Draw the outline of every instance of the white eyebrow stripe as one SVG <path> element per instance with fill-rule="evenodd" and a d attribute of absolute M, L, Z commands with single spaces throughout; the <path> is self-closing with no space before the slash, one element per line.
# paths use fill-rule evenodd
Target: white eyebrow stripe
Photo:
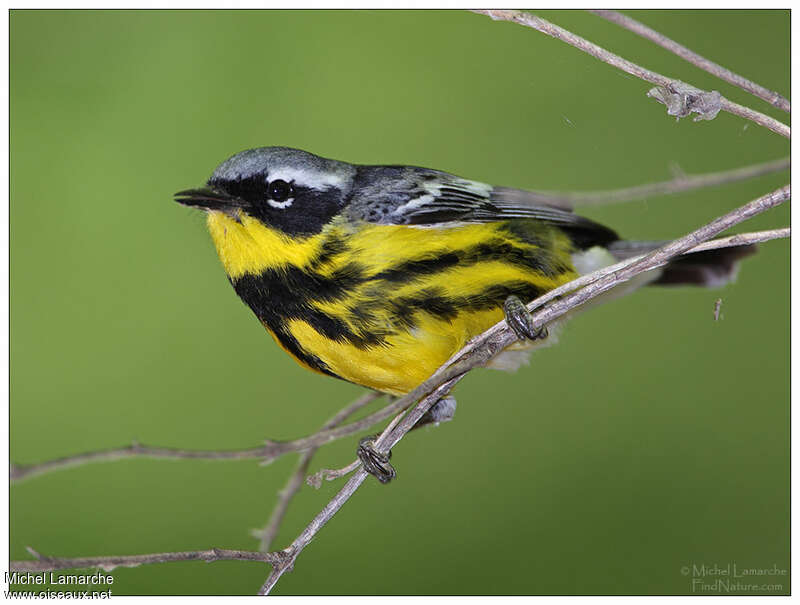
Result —
<path fill-rule="evenodd" d="M 281 180 L 301 186 L 317 189 L 324 189 L 333 187 L 340 188 L 344 185 L 345 179 L 343 175 L 331 172 L 321 172 L 304 170 L 300 168 L 290 167 L 280 167 L 268 172 L 268 178 L 269 183 L 275 180 Z"/>

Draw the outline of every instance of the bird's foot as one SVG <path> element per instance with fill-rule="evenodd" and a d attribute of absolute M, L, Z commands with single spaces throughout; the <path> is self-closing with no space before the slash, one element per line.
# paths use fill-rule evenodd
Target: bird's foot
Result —
<path fill-rule="evenodd" d="M 506 300 L 504 304 L 504 311 L 506 322 L 520 340 L 538 340 L 547 338 L 549 333 L 546 326 L 536 327 L 531 314 L 518 297 L 511 295 Z"/>
<path fill-rule="evenodd" d="M 374 476 L 384 485 L 396 477 L 396 471 L 389 462 L 391 455 L 391 451 L 386 454 L 382 454 L 377 451 L 374 446 L 377 435 L 373 435 L 362 438 L 357 449 L 357 455 L 362 464 L 365 471 Z"/>

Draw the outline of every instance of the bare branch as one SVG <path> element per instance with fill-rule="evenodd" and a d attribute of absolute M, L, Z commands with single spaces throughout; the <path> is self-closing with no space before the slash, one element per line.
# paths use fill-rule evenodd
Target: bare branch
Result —
<path fill-rule="evenodd" d="M 303 455 L 297 469 L 282 493 L 268 525 L 260 534 L 264 550 L 273 541 L 290 501 L 299 488 L 312 456 L 322 444 L 359 432 L 394 414 L 400 413 L 374 443 L 379 453 L 388 453 L 435 403 L 448 394 L 455 384 L 473 368 L 482 366 L 518 339 L 505 322 L 501 321 L 471 341 L 425 381 L 406 395 L 363 419 L 344 426 L 338 426 L 348 416 L 377 397 L 377 393 L 369 393 L 341 411 L 314 435 L 287 442 L 268 442 L 262 447 L 229 451 L 191 450 L 143 446 L 135 443 L 128 447 L 85 453 L 26 466 L 11 465 L 11 478 L 16 480 L 87 463 L 134 457 L 206 459 L 212 460 L 261 459 L 267 462 L 289 452 L 302 451 Z M 743 234 L 707 241 L 723 231 L 789 199 L 791 187 L 785 186 L 759 198 L 648 254 L 633 258 L 582 277 L 551 291 L 528 304 L 535 326 L 543 326 L 563 316 L 593 298 L 644 272 L 662 266 L 674 257 L 688 252 L 748 244 L 789 236 L 789 228 Z M 219 549 L 123 556 L 108 556 L 62 559 L 43 556 L 29 548 L 36 561 L 11 561 L 11 571 L 34 572 L 96 567 L 109 571 L 119 566 L 133 567 L 145 564 L 182 561 L 248 560 L 271 564 L 272 570 L 258 594 L 268 594 L 285 572 L 291 570 L 298 556 L 322 528 L 355 492 L 367 476 L 365 469 L 356 467 L 355 473 L 335 496 L 314 518 L 288 548 L 278 552 L 259 552 Z M 609 64 L 663 88 L 655 93 L 677 116 L 695 112 L 703 119 L 712 119 L 720 108 L 750 120 L 788 138 L 791 131 L 786 124 L 746 107 L 734 103 L 714 92 L 708 93 L 639 66 L 540 18 L 520 11 L 478 10 L 492 18 L 516 22 L 533 28 L 570 44 Z M 568 195 L 573 203 L 596 203 L 669 193 L 740 180 L 787 168 L 788 160 L 756 166 L 613 191 Z M 653 32 L 675 47 L 684 48 L 671 40 Z M 775 100 L 789 101 L 768 90 Z M 645 30 L 653 31 L 630 19 Z"/>
<path fill-rule="evenodd" d="M 360 461 L 356 459 L 348 465 L 342 468 L 334 469 L 323 468 L 306 478 L 306 483 L 311 486 L 318 489 L 321 485 L 323 480 L 328 481 L 332 481 L 351 473 L 360 465 Z"/>
<path fill-rule="evenodd" d="M 15 482 L 48 473 L 96 462 L 107 462 L 130 458 L 229 460 L 260 459 L 264 463 L 268 463 L 285 454 L 304 450 L 360 432 L 387 418 L 401 409 L 394 403 L 364 419 L 333 432 L 327 431 L 338 424 L 326 425 L 325 429 L 307 437 L 287 442 L 268 441 L 264 446 L 235 450 L 195 450 L 144 445 L 134 442 L 130 446 L 87 452 L 29 465 L 11 464 L 10 469 L 10 479 Z M 768 162 L 730 170 L 691 176 L 683 176 L 667 181 L 614 190 L 590 192 L 546 192 L 549 197 L 566 203 L 583 206 L 626 201 L 681 192 L 736 182 L 780 171 L 790 167 L 789 157 Z M 315 477 L 319 479 L 328 469 L 322 469 Z M 337 471 L 330 471 L 335 477 Z"/>
<path fill-rule="evenodd" d="M 395 401 L 360 421 L 334 429 L 339 423 L 326 424 L 323 429 L 309 436 L 286 442 L 268 441 L 262 446 L 237 450 L 195 450 L 144 445 L 136 442 L 126 447 L 86 452 L 29 465 L 11 464 L 10 469 L 10 479 L 15 482 L 52 472 L 96 462 L 107 462 L 130 458 L 229 460 L 260 459 L 264 465 L 285 454 L 315 448 L 325 443 L 343 438 L 366 429 L 402 410 Z M 552 199 L 573 205 L 583 206 L 626 201 L 687 191 L 741 181 L 788 169 L 790 165 L 790 158 L 786 158 L 730 170 L 691 176 L 682 175 L 672 180 L 607 191 L 583 192 L 546 192 Z M 313 485 L 324 476 L 330 479 L 340 476 L 339 471 L 323 469 L 310 478 Z M 308 456 L 309 462 L 314 453 Z"/>
<path fill-rule="evenodd" d="M 29 465 L 10 465 L 10 477 L 12 482 L 94 462 L 106 462 L 129 458 L 184 459 L 227 460 L 260 459 L 262 464 L 267 464 L 279 457 L 288 453 L 302 451 L 360 432 L 389 417 L 401 410 L 396 400 L 376 412 L 348 425 L 320 431 L 309 436 L 285 442 L 267 441 L 263 446 L 238 450 L 194 450 L 149 446 L 136 443 L 126 447 L 87 452 Z"/>
<path fill-rule="evenodd" d="M 529 310 L 542 309 L 534 314 L 536 325 L 543 325 L 563 315 L 575 307 L 642 272 L 658 267 L 674 256 L 687 252 L 754 243 L 789 236 L 789 228 L 731 236 L 714 241 L 703 241 L 732 226 L 785 201 L 790 195 L 790 188 L 786 186 L 762 197 L 645 256 L 629 259 L 616 265 L 582 277 L 546 294 L 528 305 Z M 368 474 L 360 467 L 354 475 L 286 550 L 270 553 L 214 549 L 199 551 L 123 556 L 89 557 L 68 559 L 46 558 L 32 551 L 39 561 L 15 561 L 11 563 L 11 571 L 42 571 L 89 567 L 98 567 L 109 570 L 117 566 L 134 566 L 150 563 L 196 560 L 212 561 L 226 559 L 264 561 L 274 566 L 259 594 L 267 594 L 286 571 L 290 571 L 298 555 L 357 489 Z M 376 441 L 375 448 L 387 453 L 440 398 L 445 396 L 469 369 L 482 365 L 516 339 L 503 320 L 472 341 L 418 387 L 392 404 L 404 408 L 419 400 L 418 405 L 395 426 L 393 422 Z M 553 300 L 583 285 L 577 292 L 558 300 Z"/>
<path fill-rule="evenodd" d="M 546 293 L 526 306 L 530 312 L 570 292 L 595 282 L 601 278 L 621 270 L 643 259 L 646 255 L 640 255 L 600 269 L 580 277 Z M 701 243 L 692 248 L 687 252 L 696 252 L 761 243 L 777 239 L 790 238 L 791 228 L 774 229 L 733 235 Z M 361 462 L 355 460 L 348 465 L 338 469 L 321 469 L 307 479 L 307 483 L 318 488 L 323 480 L 331 481 L 346 475 L 357 468 Z M 469 343 L 461 350 L 450 358 L 442 367 L 446 368 L 455 362 L 468 356 L 472 350 L 481 344 L 481 339 L 506 329 L 504 322 L 500 322 Z M 394 429 L 394 422 L 387 427 L 381 438 Z M 424 408 L 419 417 L 428 410 Z M 379 439 L 376 443 L 385 443 Z M 411 425 L 415 425 L 417 417 Z"/>
<path fill-rule="evenodd" d="M 266 527 L 253 533 L 260 540 L 259 551 L 267 552 L 277 534 L 283 519 L 294 496 L 303 485 L 303 480 L 311 460 L 319 448 L 313 447 L 303 453 L 295 471 L 290 477 L 284 489 L 279 492 L 279 498 Z M 322 430 L 333 428 L 374 400 L 382 396 L 382 393 L 373 391 L 366 393 L 344 408 L 322 426 Z"/>
<path fill-rule="evenodd" d="M 557 288 L 549 291 L 527 305 L 528 310 L 532 312 L 557 299 L 571 292 L 592 284 L 619 271 L 627 268 L 647 257 L 643 255 L 631 258 L 582 276 Z M 791 233 L 790 227 L 777 229 L 733 235 L 715 240 L 707 241 L 697 245 L 686 252 L 699 252 L 713 249 L 753 244 L 777 239 L 790 237 Z M 445 365 L 450 364 L 469 355 L 473 349 L 479 346 L 484 338 L 498 338 L 499 333 L 507 329 L 504 322 L 500 322 L 485 332 L 478 338 L 472 340 L 460 351 L 451 357 Z M 548 319 L 541 322 L 552 321 Z M 778 204 L 786 200 L 782 199 Z"/>
<path fill-rule="evenodd" d="M 578 206 L 596 205 L 629 201 L 705 188 L 742 181 L 788 169 L 791 165 L 789 157 L 768 162 L 725 171 L 689 176 L 685 175 L 666 181 L 651 183 L 615 190 L 588 192 L 542 192 L 559 201 Z"/>
<path fill-rule="evenodd" d="M 791 228 L 781 228 L 733 235 L 701 243 L 692 248 L 691 252 L 697 252 L 728 247 L 733 247 L 760 243 L 776 239 L 789 238 L 791 235 Z"/>
<path fill-rule="evenodd" d="M 529 304 L 527 308 L 532 311 L 570 292 L 593 283 L 604 277 L 615 273 L 644 259 L 646 255 L 639 255 L 585 275 L 548 292 Z M 686 252 L 698 252 L 729 247 L 749 245 L 790 237 L 791 233 L 790 227 L 739 234 L 700 243 Z M 505 322 L 500 322 L 472 341 L 447 361 L 441 368 L 445 368 L 458 361 L 468 357 L 484 338 L 496 338 L 498 333 L 507 329 Z M 339 469 L 322 469 L 307 479 L 308 484 L 318 488 L 323 480 L 331 481 L 346 475 L 358 468 L 360 462 L 356 460 Z M 404 427 L 407 419 L 410 423 L 406 433 L 429 408 L 421 407 L 418 415 L 409 414 L 403 421 Z M 376 447 L 385 444 L 386 437 L 394 428 L 394 423 L 391 423 L 376 442 Z M 393 435 L 386 450 L 390 450 L 400 437 Z M 462 374 L 457 376 L 456 381 L 460 379 Z"/>
<path fill-rule="evenodd" d="M 269 444 L 260 447 L 226 451 L 222 450 L 195 450 L 149 446 L 134 442 L 130 446 L 87 452 L 55 459 L 36 464 L 24 465 L 12 464 L 10 468 L 10 477 L 12 481 L 18 481 L 51 472 L 96 462 L 105 462 L 138 457 L 164 459 L 175 459 L 236 460 L 265 458 L 272 452 L 273 444 Z"/>
<path fill-rule="evenodd" d="M 297 557 L 305 547 L 322 527 L 341 507 L 358 488 L 367 476 L 363 468 L 359 468 L 356 473 L 301 533 L 291 546 L 284 550 L 286 557 L 282 562 L 274 565 L 271 572 L 257 594 L 266 595 L 270 593 L 272 589 L 283 574 L 291 570 Z"/>
<path fill-rule="evenodd" d="M 345 485 L 300 534 L 288 548 L 283 551 L 286 555 L 285 559 L 274 565 L 271 572 L 259 591 L 258 595 L 265 595 L 269 593 L 283 574 L 291 570 L 297 557 L 319 531 L 345 503 L 358 488 L 367 476 L 363 468 L 359 468 Z M 440 384 L 429 391 L 415 408 L 415 412 L 421 407 L 428 409 L 448 393 L 451 388 L 461 377 L 459 377 Z M 384 433 L 375 441 L 375 447 L 390 449 L 396 442 Z M 425 390 L 425 385 L 429 383 L 431 378 L 407 395 L 397 401 L 403 402 L 406 407 L 415 401 L 411 395 L 421 390 Z M 411 427 L 396 436 L 398 441 Z"/>
<path fill-rule="evenodd" d="M 783 111 L 790 112 L 790 102 L 777 92 L 770 90 L 711 61 L 638 21 L 617 11 L 611 10 L 593 9 L 589 11 L 638 35 L 655 43 L 709 73 L 760 98 Z"/>
<path fill-rule="evenodd" d="M 790 129 L 787 125 L 764 114 L 735 103 L 716 93 L 710 93 L 648 69 L 625 59 L 571 32 L 532 14 L 517 10 L 475 10 L 474 12 L 486 15 L 493 19 L 513 22 L 530 27 L 573 46 L 612 66 L 660 87 L 663 93 L 656 95 L 655 90 L 649 95 L 657 98 L 668 105 L 669 113 L 680 117 L 691 112 L 699 112 L 702 119 L 712 119 L 719 109 L 754 122 L 786 138 L 790 138 Z M 686 113 L 673 113 L 677 108 L 670 104 L 668 98 L 675 102 L 680 100 Z"/>
<path fill-rule="evenodd" d="M 261 562 L 276 565 L 280 564 L 286 556 L 281 553 L 270 553 L 212 548 L 207 550 L 143 554 L 139 555 L 105 556 L 70 558 L 54 558 L 41 555 L 32 549 L 27 549 L 38 559 L 29 561 L 10 561 L 10 572 L 38 572 L 82 568 L 99 568 L 109 572 L 118 567 L 136 567 L 147 564 L 183 561 L 199 561 L 212 562 L 226 560 L 244 560 Z"/>
<path fill-rule="evenodd" d="M 584 287 L 557 300 L 546 295 L 527 305 L 530 311 L 543 305 L 540 301 L 546 297 L 552 302 L 533 314 L 534 326 L 543 326 L 591 299 L 641 273 L 661 266 L 676 256 L 688 252 L 723 231 L 789 199 L 791 187 L 785 186 L 748 203 L 683 237 L 679 238 L 648 254 L 626 261 L 612 272 L 599 275 L 591 274 L 584 277 L 591 278 Z M 386 431 L 375 441 L 375 449 L 380 453 L 388 453 L 427 411 L 453 387 L 470 369 L 481 366 L 518 339 L 503 320 L 472 341 L 419 386 L 396 402 L 407 406 L 418 400 L 418 404 L 390 433 Z M 362 466 L 285 551 L 287 558 L 274 567 L 258 594 L 268 594 L 283 574 L 290 570 L 301 551 L 359 487 L 367 475 Z"/>
<path fill-rule="evenodd" d="M 627 265 L 601 277 L 580 290 L 556 301 L 534 314 L 535 325 L 544 325 L 575 307 L 627 280 L 638 274 L 664 265 L 673 257 L 692 251 L 699 251 L 713 248 L 713 242 L 703 243 L 712 237 L 727 229 L 788 200 L 791 195 L 791 187 L 787 185 L 752 201 L 714 220 L 697 230 L 673 241 L 650 253 L 635 259 Z M 741 236 L 732 236 L 724 241 L 728 246 L 744 244 L 747 240 Z M 540 305 L 535 301 L 527 307 L 535 309 Z M 767 237 L 775 236 L 776 232 L 771 232 Z M 505 327 L 505 333 L 511 332 Z M 787 236 L 789 231 L 783 231 Z"/>
<path fill-rule="evenodd" d="M 127 447 L 89 452 L 29 465 L 11 465 L 10 478 L 16 481 L 93 462 L 112 461 L 121 459 L 139 457 L 163 459 L 192 459 L 225 460 L 260 459 L 267 463 L 287 453 L 306 450 L 365 430 L 407 407 L 409 403 L 403 398 L 395 401 L 361 420 L 339 428 L 320 431 L 310 436 L 287 442 L 269 442 L 264 446 L 239 450 L 189 450 L 147 446 L 135 443 Z M 736 235 L 708 242 L 697 246 L 696 251 L 756 243 L 789 236 L 789 228 Z M 576 279 L 550 291 L 529 305 L 531 310 L 577 288 L 585 286 L 599 276 L 607 274 L 629 265 L 634 259 L 628 260 Z M 323 470 L 310 478 L 313 484 L 315 478 L 342 476 L 338 471 Z M 450 360 L 447 365 L 471 347 L 471 343 Z"/>

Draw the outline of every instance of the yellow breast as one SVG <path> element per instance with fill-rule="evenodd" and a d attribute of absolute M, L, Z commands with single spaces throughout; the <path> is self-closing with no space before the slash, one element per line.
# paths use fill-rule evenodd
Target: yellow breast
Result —
<path fill-rule="evenodd" d="M 503 318 L 502 303 L 512 293 L 527 301 L 575 277 L 570 260 L 571 243 L 560 231 L 535 222 L 520 231 L 518 220 L 511 230 L 506 223 L 470 224 L 441 229 L 368 224 L 355 225 L 335 220 L 319 234 L 305 238 L 290 238 L 244 215 L 239 222 L 219 212 L 210 212 L 208 220 L 209 230 L 226 271 L 239 294 L 283 347 L 302 365 L 381 391 L 400 395 L 414 388 L 472 338 Z"/>

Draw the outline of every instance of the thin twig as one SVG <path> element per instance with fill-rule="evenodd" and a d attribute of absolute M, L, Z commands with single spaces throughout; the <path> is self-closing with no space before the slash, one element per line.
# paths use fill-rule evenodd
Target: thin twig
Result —
<path fill-rule="evenodd" d="M 164 459 L 174 459 L 235 460 L 264 458 L 270 455 L 274 445 L 269 443 L 263 446 L 238 450 L 195 450 L 150 446 L 134 442 L 129 446 L 88 452 L 62 457 L 39 463 L 26 465 L 12 464 L 10 468 L 10 477 L 12 481 L 18 481 L 51 472 L 96 462 L 105 462 L 138 457 Z"/>
<path fill-rule="evenodd" d="M 81 568 L 99 568 L 109 572 L 118 567 L 135 567 L 146 564 L 199 560 L 207 562 L 212 562 L 224 560 L 247 560 L 279 565 L 286 556 L 281 553 L 270 553 L 212 548 L 207 550 L 143 554 L 138 555 L 105 556 L 70 558 L 54 558 L 41 555 L 29 547 L 28 551 L 35 556 L 36 560 L 10 562 L 10 572 L 39 572 Z"/>
<path fill-rule="evenodd" d="M 311 486 L 318 489 L 321 485 L 323 480 L 327 481 L 331 481 L 347 475 L 357 469 L 361 462 L 357 459 L 344 467 L 333 469 L 323 468 L 306 478 L 306 483 Z"/>
<path fill-rule="evenodd" d="M 791 235 L 791 227 L 781 228 L 733 235 L 705 242 L 697 245 L 690 251 L 698 252 L 728 247 L 734 247 L 760 243 L 777 239 L 789 238 Z"/>
<path fill-rule="evenodd" d="M 779 204 L 788 199 L 791 189 L 787 186 L 770 193 L 647 255 L 629 259 L 612 267 L 589 274 L 559 288 L 555 297 L 552 291 L 529 304 L 528 309 L 535 310 L 550 302 L 533 315 L 536 325 L 543 325 L 563 315 L 573 308 L 640 273 L 661 266 L 676 254 L 760 242 L 791 235 L 789 228 L 742 234 L 700 243 L 725 229 Z M 273 565 L 273 571 L 261 589 L 261 594 L 268 593 L 283 573 L 290 570 L 301 551 L 354 492 L 368 475 L 361 467 L 348 482 L 303 531 L 288 549 L 271 553 L 214 549 L 200 551 L 124 556 L 88 557 L 68 559 L 44 557 L 32 551 L 39 561 L 11 561 L 11 571 L 40 571 L 92 567 L 110 569 L 116 566 L 136 566 L 142 564 L 174 561 L 234 559 L 264 561 Z M 375 442 L 376 449 L 386 452 L 393 447 L 425 412 L 444 396 L 469 369 L 482 365 L 515 340 L 505 322 L 501 321 L 472 341 L 421 385 L 394 403 L 406 408 L 419 398 L 417 406 L 388 434 L 387 430 Z M 580 286 L 586 286 L 570 296 L 554 300 L 558 296 Z"/>
<path fill-rule="evenodd" d="M 690 233 L 646 255 L 627 261 L 624 266 L 594 279 L 581 289 L 552 302 L 533 314 L 533 326 L 544 326 L 591 299 L 641 273 L 661 266 L 676 256 L 686 253 L 723 231 L 784 202 L 790 197 L 790 187 L 786 186 L 758 198 Z M 474 340 L 460 352 L 453 356 L 454 362 L 445 364 L 423 383 L 397 402 L 408 406 L 419 399 L 419 403 L 390 434 L 384 433 L 375 442 L 376 452 L 387 454 L 427 411 L 441 398 L 447 395 L 452 387 L 470 369 L 483 365 L 515 341 L 517 337 L 509 328 L 505 321 L 501 321 Z M 285 551 L 287 558 L 272 569 L 258 594 L 268 594 L 285 572 L 291 570 L 301 551 L 359 487 L 367 476 L 362 466 Z M 537 300 L 528 306 L 536 308 Z"/>
<path fill-rule="evenodd" d="M 589 11 L 638 35 L 655 43 L 709 73 L 760 98 L 783 111 L 790 112 L 790 102 L 784 97 L 775 91 L 770 90 L 711 61 L 673 40 L 638 21 L 619 12 L 612 10 L 593 9 Z"/>
<path fill-rule="evenodd" d="M 10 476 L 15 481 L 93 462 L 108 461 L 137 457 L 164 459 L 192 459 L 225 460 L 260 459 L 267 462 L 287 453 L 301 451 L 360 432 L 403 410 L 408 404 L 398 399 L 363 419 L 335 430 L 321 431 L 307 437 L 287 442 L 269 442 L 261 447 L 236 450 L 187 450 L 172 448 L 147 446 L 135 443 L 128 447 L 88 452 L 29 465 L 12 465 Z M 789 228 L 729 236 L 697 246 L 696 251 L 756 243 L 789 236 Z M 588 284 L 599 275 L 604 275 L 626 266 L 636 259 L 628 260 L 581 277 L 548 292 L 528 306 L 531 310 L 570 291 Z M 473 346 L 471 341 L 466 348 L 455 355 L 447 364 Z"/>
<path fill-rule="evenodd" d="M 481 9 L 474 12 L 486 15 L 493 19 L 513 22 L 530 27 L 569 44 L 587 53 L 604 62 L 641 79 L 652 83 L 671 91 L 678 89 L 685 89 L 686 85 L 677 80 L 645 68 L 621 57 L 581 37 L 535 15 L 518 10 L 487 10 Z M 719 95 L 719 109 L 754 122 L 786 138 L 790 138 L 790 128 L 785 124 L 767 115 L 733 102 Z M 698 94 L 705 92 L 692 86 L 691 88 Z"/>
<path fill-rule="evenodd" d="M 571 292 L 595 282 L 602 278 L 628 267 L 646 257 L 643 255 L 630 258 L 615 264 L 602 268 L 578 278 L 549 291 L 527 305 L 528 310 L 532 312 L 557 299 Z M 698 252 L 721 248 L 755 244 L 777 239 L 791 237 L 791 228 L 780 228 L 776 229 L 734 235 L 704 242 L 692 248 L 689 252 Z M 506 328 L 504 323 L 500 322 L 486 331 L 478 338 L 472 340 L 460 351 L 452 356 L 445 365 L 448 365 L 469 354 L 475 348 L 481 344 L 481 340 L 485 337 L 496 338 L 498 333 Z"/>
<path fill-rule="evenodd" d="M 175 448 L 148 446 L 136 443 L 126 447 L 86 452 L 28 465 L 11 464 L 10 477 L 13 482 L 94 462 L 106 462 L 129 458 L 182 459 L 229 460 L 260 459 L 262 464 L 267 464 L 288 453 L 302 451 L 358 433 L 395 414 L 402 409 L 394 401 L 383 408 L 361 419 L 350 424 L 318 432 L 308 436 L 285 442 L 268 441 L 262 446 L 237 450 L 192 450 Z"/>
<path fill-rule="evenodd" d="M 367 476 L 366 472 L 363 467 L 358 469 L 343 487 L 301 533 L 288 548 L 282 551 L 285 555 L 285 559 L 273 565 L 272 570 L 259 591 L 259 595 L 268 595 L 283 574 L 292 569 L 296 558 L 321 529 L 355 492 Z M 417 407 L 424 405 L 428 409 L 446 394 L 459 379 L 459 377 L 440 385 L 423 397 Z M 375 442 L 376 450 L 385 447 L 389 449 L 397 442 L 387 441 L 385 432 Z M 406 401 L 406 407 L 415 401 L 409 396 L 423 387 L 427 382 L 397 401 Z M 401 438 L 405 431 L 397 439 Z"/>
<path fill-rule="evenodd" d="M 742 181 L 788 169 L 791 165 L 789 157 L 768 162 L 730 170 L 696 175 L 682 175 L 668 181 L 639 185 L 627 188 L 606 191 L 584 192 L 542 192 L 550 197 L 570 205 L 583 206 L 639 200 L 651 197 L 689 191 Z"/>
<path fill-rule="evenodd" d="M 306 481 L 309 485 L 318 489 L 321 485 L 323 479 L 330 481 L 349 474 L 361 465 L 360 460 L 356 459 L 347 466 L 337 469 L 322 469 L 316 473 L 308 477 Z M 377 441 L 389 434 L 401 420 L 407 411 L 403 409 L 395 417 L 384 429 Z"/>
<path fill-rule="evenodd" d="M 595 282 L 601 278 L 615 273 L 644 259 L 646 255 L 640 255 L 600 269 L 580 277 L 546 293 L 527 305 L 528 311 L 533 311 L 566 294 Z M 787 238 L 791 236 L 791 228 L 779 228 L 733 235 L 704 242 L 691 248 L 688 252 L 692 253 L 724 248 L 757 244 L 777 239 Z M 338 469 L 321 469 L 306 480 L 311 486 L 319 487 L 323 479 L 331 481 L 346 475 L 356 469 L 360 463 L 356 460 L 348 465 Z M 481 339 L 488 336 L 496 337 L 499 332 L 506 329 L 504 322 L 500 322 L 469 343 L 446 362 L 443 367 L 447 367 L 453 363 L 468 356 L 481 343 Z M 418 417 L 407 415 L 406 419 L 413 418 L 412 427 L 427 409 L 423 409 Z M 394 421 L 387 428 L 381 436 L 382 437 L 394 429 Z M 383 443 L 379 437 L 375 444 Z"/>
<path fill-rule="evenodd" d="M 304 478 L 311 460 L 319 448 L 314 446 L 303 453 L 296 469 L 289 479 L 284 489 L 279 492 L 278 499 L 267 525 L 262 529 L 253 533 L 260 540 L 259 551 L 267 552 L 276 536 L 293 497 L 302 487 Z M 383 395 L 378 392 L 372 391 L 366 393 L 344 408 L 322 426 L 322 430 L 330 429 L 338 425 L 353 414 L 376 399 Z"/>
<path fill-rule="evenodd" d="M 392 423 L 375 442 L 375 449 L 385 454 L 397 444 L 419 419 L 471 369 L 484 364 L 515 341 L 516 337 L 504 322 L 500 322 L 469 343 L 428 379 L 407 395 L 357 423 L 320 432 L 309 437 L 285 443 L 267 443 L 264 447 L 224 452 L 149 448 L 135 444 L 130 447 L 84 454 L 25 467 L 12 467 L 12 477 L 19 478 L 92 461 L 116 459 L 139 455 L 162 457 L 217 459 L 263 458 L 269 460 L 289 451 L 305 451 L 327 442 L 356 432 L 418 402 L 416 406 L 396 424 Z M 706 241 L 720 232 L 789 199 L 791 189 L 787 186 L 761 197 L 685 236 L 676 240 L 649 254 L 628 260 L 565 285 L 566 289 L 558 293 L 553 291 L 529 304 L 535 325 L 542 326 L 564 315 L 576 307 L 643 272 L 661 266 L 677 255 L 690 251 L 742 244 L 788 236 L 788 229 L 733 236 L 713 242 Z M 259 592 L 267 594 L 284 573 L 291 570 L 299 554 L 359 487 L 368 474 L 360 467 L 354 475 L 286 550 L 272 553 L 215 549 L 170 553 L 64 559 L 45 557 L 31 550 L 37 561 L 11 561 L 11 571 L 42 571 L 75 568 L 94 567 L 110 570 L 116 567 L 175 561 L 249 560 L 270 563 L 274 568 Z M 545 21 L 517 11 L 479 11 L 492 17 L 518 22 L 563 40 L 608 63 L 648 81 L 667 87 L 677 82 L 631 63 Z M 749 119 L 786 137 L 790 136 L 789 127 L 771 118 L 722 98 L 722 109 Z"/>
<path fill-rule="evenodd" d="M 272 570 L 257 594 L 266 595 L 270 593 L 272 589 L 283 574 L 291 570 L 298 555 L 325 524 L 341 507 L 358 488 L 367 476 L 366 472 L 363 467 L 358 469 L 345 485 L 301 533 L 291 546 L 284 550 L 285 558 L 283 562 L 273 565 Z"/>
<path fill-rule="evenodd" d="M 640 255 L 600 269 L 580 277 L 546 293 L 527 305 L 528 311 L 533 311 L 566 294 L 588 285 L 628 267 L 644 259 L 646 255 Z M 687 252 L 692 253 L 724 248 L 757 244 L 777 239 L 790 238 L 792 228 L 779 228 L 733 235 L 704 242 L 693 247 Z M 307 483 L 318 488 L 323 480 L 331 481 L 346 475 L 358 468 L 360 461 L 356 460 L 339 469 L 322 469 L 307 479 Z M 480 344 L 482 338 L 490 336 L 496 337 L 499 332 L 506 329 L 504 322 L 500 322 L 469 343 L 446 362 L 442 367 L 446 367 L 466 357 Z M 382 438 L 394 429 L 395 422 L 392 422 L 376 442 L 383 444 Z M 411 428 L 427 409 L 422 410 L 419 416 L 407 415 L 406 419 L 412 418 Z"/>

